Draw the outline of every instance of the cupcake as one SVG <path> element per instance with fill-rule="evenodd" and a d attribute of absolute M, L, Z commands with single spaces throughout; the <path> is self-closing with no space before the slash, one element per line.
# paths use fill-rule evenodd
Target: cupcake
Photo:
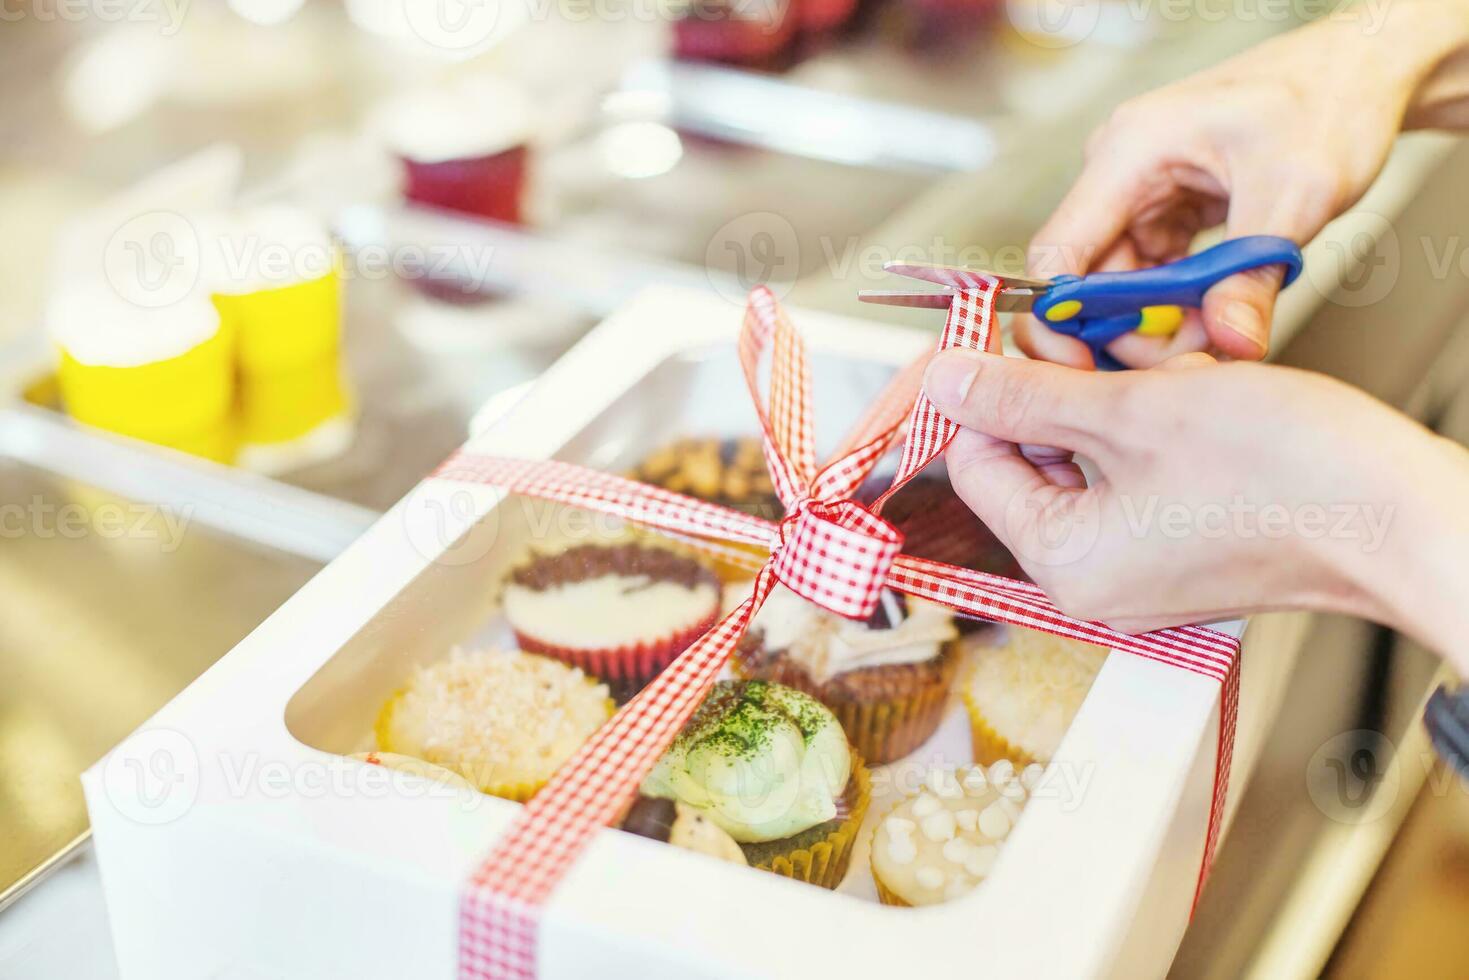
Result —
<path fill-rule="evenodd" d="M 870 797 L 870 778 L 861 760 L 851 749 L 836 718 L 816 700 L 787 686 L 759 681 L 720 682 L 642 783 L 646 796 L 672 800 L 698 812 L 738 842 L 750 866 L 834 889 L 845 875 L 855 834 L 862 822 Z"/>
<path fill-rule="evenodd" d="M 621 824 L 621 828 L 630 833 L 671 844 L 678 847 L 741 865 L 748 864 L 739 844 L 722 828 L 702 812 L 686 804 L 669 799 L 639 795 Z"/>
<path fill-rule="evenodd" d="M 975 760 L 988 763 L 1006 759 L 1018 767 L 1050 761 L 1106 658 L 1106 648 L 1037 631 L 1017 628 L 1008 631 L 1004 644 L 977 651 L 960 691 L 970 717 Z"/>
<path fill-rule="evenodd" d="M 673 49 L 676 60 L 712 62 L 762 70 L 778 70 L 787 66 L 792 58 L 798 23 L 789 3 L 770 4 L 759 0 L 688 0 L 679 11 L 673 25 Z"/>
<path fill-rule="evenodd" d="M 955 619 L 946 607 L 889 592 L 868 621 L 851 621 L 818 608 L 782 586 L 775 586 L 732 656 L 732 667 L 741 677 L 774 681 L 809 693 L 835 714 L 857 752 L 874 764 L 883 764 L 910 754 L 931 736 L 941 720 L 959 660 Z"/>
<path fill-rule="evenodd" d="M 935 769 L 928 774 L 925 790 L 901 803 L 879 822 L 873 833 L 870 861 L 880 900 L 887 905 L 922 906 L 949 901 L 966 895 L 989 874 L 1007 837 L 1017 821 L 1028 794 L 1039 783 L 1041 767 L 1035 766 L 1018 775 L 1007 761 L 986 769 L 976 765 L 955 770 Z"/>
<path fill-rule="evenodd" d="M 634 479 L 703 500 L 721 504 L 770 520 L 780 520 L 785 514 L 766 467 L 761 440 L 753 437 L 717 438 L 681 438 L 658 449 L 643 460 L 629 475 Z"/>
<path fill-rule="evenodd" d="M 560 659 L 607 683 L 617 698 L 628 699 L 717 622 L 723 593 L 716 574 L 692 557 L 648 543 L 630 541 L 612 544 L 583 544 L 549 554 L 538 554 L 512 572 L 504 592 L 504 612 L 522 649 Z"/>
<path fill-rule="evenodd" d="M 387 703 L 376 722 L 378 750 L 406 755 L 455 771 L 486 794 L 522 801 L 529 799 L 590 735 L 610 718 L 614 709 L 606 687 L 575 669 L 553 660 L 517 651 L 455 651 L 449 659 L 418 669 L 405 688 Z"/>
<path fill-rule="evenodd" d="M 526 188 L 534 113 L 524 92 L 506 79 L 479 77 L 446 90 L 410 94 L 393 100 L 382 112 L 378 126 L 388 147 L 400 160 L 403 170 L 402 194 L 409 201 L 505 222 L 522 223 L 522 203 Z"/>

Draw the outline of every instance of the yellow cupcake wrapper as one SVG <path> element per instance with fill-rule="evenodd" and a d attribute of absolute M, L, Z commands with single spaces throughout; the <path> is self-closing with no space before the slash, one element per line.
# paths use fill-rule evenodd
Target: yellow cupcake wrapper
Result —
<path fill-rule="evenodd" d="M 1041 761 L 1030 753 L 1016 746 L 998 733 L 990 724 L 971 696 L 966 685 L 960 693 L 970 720 L 973 757 L 975 762 L 990 765 L 1003 759 L 1009 760 L 1018 771 L 1031 764 Z"/>
<path fill-rule="evenodd" d="M 749 672 L 737 653 L 731 660 L 733 671 L 743 679 L 762 679 L 775 680 L 801 690 L 822 702 L 837 718 L 852 745 L 861 756 L 875 765 L 890 763 L 913 753 L 931 736 L 941 722 L 948 700 L 948 694 L 961 657 L 958 641 L 953 641 L 945 646 L 946 667 L 937 682 L 906 697 L 864 703 L 825 699 L 820 685 L 792 683 L 792 676 L 763 677 L 757 672 Z"/>
<path fill-rule="evenodd" d="M 851 778 L 856 787 L 856 797 L 846 818 L 821 841 L 809 847 L 774 856 L 768 863 L 753 865 L 762 870 L 829 889 L 834 889 L 840 885 L 849 867 L 852 850 L 857 834 L 862 825 L 871 798 L 871 777 L 860 755 L 854 751 Z"/>
<path fill-rule="evenodd" d="M 873 876 L 880 903 L 884 905 L 899 907 L 911 907 L 913 906 L 887 887 L 878 877 L 874 867 Z"/>

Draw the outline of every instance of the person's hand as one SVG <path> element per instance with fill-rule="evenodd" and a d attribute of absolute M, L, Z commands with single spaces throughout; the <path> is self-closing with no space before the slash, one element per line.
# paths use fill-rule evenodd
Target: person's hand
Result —
<path fill-rule="evenodd" d="M 1266 608 L 1299 607 L 1350 611 L 1432 636 L 1442 645 L 1467 642 L 1469 600 L 1469 522 L 1461 502 L 1469 497 L 1469 454 L 1347 385 L 1311 373 L 1252 364 L 1219 364 L 1201 352 L 1178 357 L 1156 370 L 1105 374 L 993 354 L 950 350 L 933 360 L 925 389 L 941 412 L 964 426 L 946 453 L 953 488 L 1066 613 L 1131 632 L 1231 617 Z M 1090 481 L 1069 451 L 1090 460 Z"/>
<path fill-rule="evenodd" d="M 1143 268 L 1183 258 L 1198 232 L 1223 223 L 1228 238 L 1259 234 L 1281 235 L 1303 245 L 1361 196 L 1379 172 L 1396 135 L 1436 67 L 1469 35 L 1469 4 L 1395 4 L 1379 25 L 1365 8 L 1285 34 L 1203 72 L 1121 104 L 1088 141 L 1081 176 L 1031 243 L 1029 273 L 1041 276 Z M 1227 278 L 1207 292 L 1202 311 L 1191 311 L 1173 338 L 1125 334 L 1107 350 L 1127 365 L 1148 366 L 1180 352 L 1213 349 L 1234 358 L 1256 360 L 1268 350 L 1273 308 L 1284 270 L 1276 265 Z M 1014 329 L 1017 344 L 1031 356 L 1080 367 L 1092 367 L 1092 354 L 1081 341 L 1051 331 L 1038 318 L 1018 317 Z"/>

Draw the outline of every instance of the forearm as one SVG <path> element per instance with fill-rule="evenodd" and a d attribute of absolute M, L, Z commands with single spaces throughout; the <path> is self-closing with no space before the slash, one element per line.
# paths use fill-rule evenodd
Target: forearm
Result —
<path fill-rule="evenodd" d="M 1377 59 L 1390 78 L 1400 78 L 1409 94 L 1403 118 L 1403 129 L 1436 129 L 1469 130 L 1469 0 L 1374 0 L 1379 7 L 1377 37 L 1371 39 Z M 1370 31 L 1374 22 L 1373 4 L 1365 4 L 1354 26 Z"/>
<path fill-rule="evenodd" d="M 1398 469 L 1398 487 L 1379 550 L 1356 555 L 1356 576 L 1363 584 L 1363 613 L 1394 627 L 1440 653 L 1461 676 L 1469 677 L 1469 451 L 1443 438 L 1422 434 L 1422 446 L 1411 448 L 1412 465 Z"/>

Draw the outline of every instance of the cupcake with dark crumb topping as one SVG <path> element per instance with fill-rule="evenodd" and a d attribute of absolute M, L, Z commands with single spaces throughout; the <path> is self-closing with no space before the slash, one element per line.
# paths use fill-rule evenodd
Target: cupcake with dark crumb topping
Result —
<path fill-rule="evenodd" d="M 606 687 L 573 667 L 519 651 L 488 651 L 454 652 L 449 659 L 418 669 L 405 688 L 389 701 L 377 719 L 376 733 L 379 751 L 410 756 L 456 772 L 484 793 L 518 801 L 528 800 L 571 755 L 612 716 L 613 706 Z"/>
<path fill-rule="evenodd" d="M 852 621 L 823 610 L 781 586 L 775 587 L 732 656 L 733 669 L 742 677 L 779 682 L 810 694 L 835 714 L 855 749 L 874 764 L 884 764 L 910 754 L 932 735 L 942 718 L 959 660 L 958 633 L 947 607 L 889 592 L 872 617 L 865 621 Z"/>
<path fill-rule="evenodd" d="M 714 572 L 692 557 L 649 543 L 630 541 L 611 544 L 583 544 L 551 554 L 539 554 L 514 570 L 504 590 L 504 611 L 522 649 L 564 661 L 607 683 L 618 700 L 628 699 L 717 622 L 721 600 L 721 585 Z"/>
<path fill-rule="evenodd" d="M 780 520 L 784 512 L 766 467 L 761 440 L 753 437 L 720 438 L 682 438 L 658 449 L 641 461 L 631 474 L 634 479 L 703 500 L 724 505 L 771 520 Z"/>
<path fill-rule="evenodd" d="M 700 813 L 738 842 L 750 866 L 834 889 L 846 873 L 855 836 L 870 800 L 870 779 L 862 760 L 852 751 L 836 718 L 819 701 L 778 683 L 720 681 L 643 783 L 644 795 L 673 800 Z"/>

